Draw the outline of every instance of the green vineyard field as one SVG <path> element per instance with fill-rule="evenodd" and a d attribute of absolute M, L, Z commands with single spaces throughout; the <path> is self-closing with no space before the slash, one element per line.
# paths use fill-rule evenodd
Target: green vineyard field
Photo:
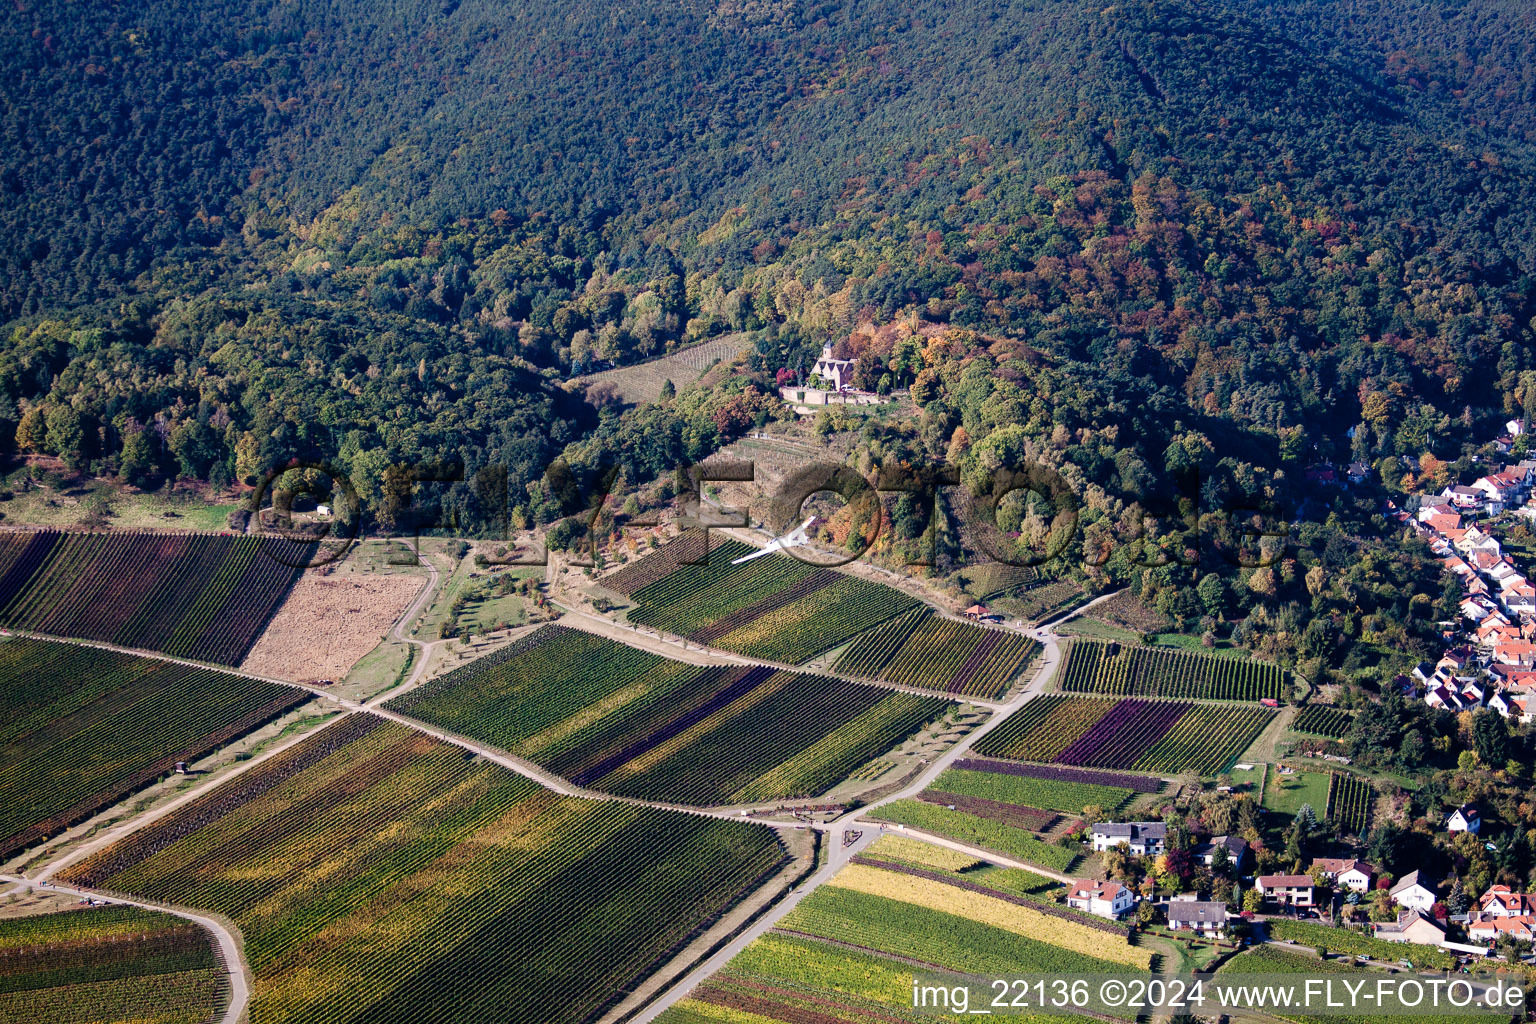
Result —
<path fill-rule="evenodd" d="M 766 827 L 620 803 L 561 797 L 488 761 L 376 716 L 357 714 L 343 718 L 252 771 L 68 869 L 61 880 L 224 914 L 239 926 L 254 981 L 250 1019 L 259 1024 L 475 1024 L 574 1024 L 595 1019 L 698 932 L 783 867 L 787 856 L 775 833 Z"/>
<path fill-rule="evenodd" d="M 150 1024 L 208 1024 L 228 1002 L 227 981 L 207 934 L 199 926 L 172 915 L 122 906 L 71 910 L 0 920 L 0 1020 L 12 1024 Z"/>
<path fill-rule="evenodd" d="M 947 701 L 809 674 L 748 666 L 698 666 L 677 662 L 575 629 L 548 625 L 510 647 L 476 661 L 389 702 L 392 710 L 505 749 L 586 787 L 616 794 L 699 805 L 724 804 L 818 795 L 953 705 Z"/>
<path fill-rule="evenodd" d="M 1078 639 L 1071 643 L 1061 688 L 1065 692 L 1192 699 L 1254 701 L 1265 698 L 1282 699 L 1290 693 L 1286 672 L 1277 665 L 1248 659 L 1209 656 L 1182 651 Z"/>
<path fill-rule="evenodd" d="M 987 699 L 1000 698 L 1020 671 L 1040 651 L 1040 644 L 1022 635 L 940 617 L 926 608 L 916 608 L 860 635 L 841 656 L 834 667 L 838 672 Z"/>
<path fill-rule="evenodd" d="M 1333 772 L 1330 777 L 1325 817 L 1343 831 L 1363 837 L 1369 828 L 1372 809 L 1375 801 L 1375 792 L 1367 782 L 1353 775 Z"/>
<path fill-rule="evenodd" d="M 1193 704 L 1188 702 L 1131 698 L 1121 700 L 1048 694 L 1034 700 L 977 743 L 975 749 L 980 756 L 1088 767 L 1171 774 L 1190 772 L 1208 776 L 1224 772 L 1272 720 L 1273 712 L 1260 707 L 1231 704 Z"/>
<path fill-rule="evenodd" d="M 268 624 L 312 554 L 313 546 L 272 536 L 126 533 L 68 533 L 42 531 L 0 534 L 0 626 L 46 634 L 87 639 L 231 666 L 239 664 Z"/>
<path fill-rule="evenodd" d="M 1336 739 L 1341 738 L 1348 733 L 1354 722 L 1354 713 L 1324 705 L 1308 705 L 1300 710 L 1291 727 L 1296 732 Z"/>
<path fill-rule="evenodd" d="M 894 589 L 775 554 L 733 566 L 730 561 L 757 550 L 738 541 L 725 541 L 711 551 L 705 565 L 679 565 L 670 545 L 609 578 L 640 583 L 654 575 L 658 578 L 636 588 L 631 595 L 637 606 L 629 614 L 630 621 L 686 637 L 711 646 L 765 660 L 797 664 L 843 644 L 856 635 L 915 607 L 918 602 Z"/>
<path fill-rule="evenodd" d="M 58 642 L 13 638 L 0 642 L 0 857 L 52 836 L 171 771 L 178 760 L 192 761 L 310 698 L 305 691 L 218 671 Z"/>

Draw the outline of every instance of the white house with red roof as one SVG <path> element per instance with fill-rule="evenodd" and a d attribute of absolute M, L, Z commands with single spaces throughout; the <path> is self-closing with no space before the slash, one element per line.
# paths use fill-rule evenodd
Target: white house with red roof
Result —
<path fill-rule="evenodd" d="M 1460 517 L 1453 504 L 1448 501 L 1435 499 L 1423 501 L 1420 506 L 1416 517 L 1419 522 L 1428 524 L 1432 528 L 1439 529 L 1444 527 L 1455 528 L 1460 526 Z M 1437 517 L 1451 519 L 1455 521 L 1435 526 Z"/>
<path fill-rule="evenodd" d="M 1469 710 L 1475 706 L 1474 702 L 1463 696 L 1459 689 L 1447 683 L 1442 683 L 1431 687 L 1425 692 L 1424 703 L 1433 708 L 1438 708 L 1454 712 Z"/>
<path fill-rule="evenodd" d="M 1503 918 L 1527 915 L 1536 915 L 1536 895 L 1524 893 L 1516 893 L 1508 885 L 1493 885 L 1483 894 L 1478 905 L 1477 913 L 1480 917 L 1493 918 Z"/>
<path fill-rule="evenodd" d="M 1309 907 L 1315 904 L 1315 885 L 1310 875 L 1265 875 L 1255 878 L 1256 884 L 1265 900 L 1281 906 L 1292 906 Z"/>
<path fill-rule="evenodd" d="M 1467 930 L 1469 938 L 1475 942 L 1482 942 L 1491 945 L 1497 942 L 1501 935 L 1508 934 L 1516 939 L 1529 942 L 1536 938 L 1536 916 L 1530 915 L 1487 918 L 1469 924 Z"/>
<path fill-rule="evenodd" d="M 1067 903 L 1072 908 L 1112 920 L 1117 919 L 1134 906 L 1135 898 L 1131 890 L 1121 883 L 1107 880 L 1082 879 L 1076 881 L 1068 893 Z"/>
<path fill-rule="evenodd" d="M 1326 880 L 1342 888 L 1357 892 L 1365 892 L 1369 891 L 1376 872 L 1374 866 L 1365 861 L 1352 858 L 1314 858 L 1310 868 L 1318 870 Z"/>
<path fill-rule="evenodd" d="M 1502 664 L 1529 668 L 1536 665 L 1536 644 L 1526 640 L 1521 640 L 1494 645 L 1492 653 L 1494 660 Z"/>

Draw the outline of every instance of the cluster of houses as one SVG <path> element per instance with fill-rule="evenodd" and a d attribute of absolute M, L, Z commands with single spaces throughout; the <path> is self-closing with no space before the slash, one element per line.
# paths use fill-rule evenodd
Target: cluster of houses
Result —
<path fill-rule="evenodd" d="M 1346 893 L 1369 894 L 1376 887 L 1379 871 L 1363 859 L 1315 857 L 1307 874 L 1260 875 L 1252 881 L 1268 907 L 1279 912 L 1318 907 L 1321 885 Z M 1387 893 L 1397 912 L 1396 920 L 1375 924 L 1375 936 L 1387 941 L 1431 945 L 1446 945 L 1446 925 L 1433 914 L 1440 895 L 1438 883 L 1417 869 L 1396 880 Z M 1506 886 L 1493 886 L 1465 918 L 1469 941 L 1491 947 L 1504 934 L 1536 942 L 1536 895 L 1514 893 Z M 1171 898 L 1164 907 L 1169 928 L 1211 938 L 1225 938 L 1235 916 L 1225 904 L 1188 894 Z M 1157 856 L 1167 851 L 1167 826 L 1160 821 L 1094 824 L 1089 837 L 1093 851 L 1102 852 L 1119 846 L 1138 856 Z M 1134 910 L 1138 897 L 1128 886 L 1112 880 L 1081 879 L 1070 888 L 1067 901 L 1071 908 L 1113 920 Z M 1238 836 L 1217 836 L 1192 848 L 1193 860 L 1208 867 L 1215 865 L 1221 850 L 1236 874 L 1241 874 L 1251 859 L 1248 843 Z M 1453 811 L 1446 823 L 1447 830 L 1477 832 L 1482 821 L 1475 807 L 1465 805 Z"/>
<path fill-rule="evenodd" d="M 1536 510 L 1526 504 L 1536 486 L 1536 460 L 1526 460 L 1480 478 L 1468 486 L 1447 487 L 1437 495 L 1423 497 L 1415 517 L 1398 510 L 1393 514 L 1422 538 L 1460 582 L 1463 594 L 1459 612 L 1465 625 L 1436 664 L 1424 662 L 1396 682 L 1401 693 L 1420 694 L 1429 705 L 1456 712 L 1485 707 L 1505 717 L 1529 722 L 1536 718 L 1536 586 L 1505 553 L 1485 517 L 1513 508 Z M 1524 424 L 1513 420 L 1508 426 L 1518 433 Z"/>
<path fill-rule="evenodd" d="M 1536 894 L 1515 893 L 1508 886 L 1495 885 L 1482 895 L 1477 909 L 1470 912 L 1467 924 L 1468 937 L 1474 942 L 1493 944 L 1506 934 L 1519 940 L 1536 941 Z"/>
<path fill-rule="evenodd" d="M 1183 894 L 1170 899 L 1164 908 L 1168 927 L 1176 931 L 1189 931 L 1208 938 L 1225 938 L 1233 916 L 1224 902 L 1200 900 L 1197 894 Z M 1122 845 L 1136 856 L 1158 856 L 1167 850 L 1167 826 L 1162 822 L 1101 823 L 1093 826 L 1090 836 L 1091 849 L 1099 853 Z M 1084 912 L 1111 919 L 1118 919 L 1135 907 L 1137 899 L 1131 889 L 1119 882 L 1084 879 L 1075 882 L 1068 894 L 1067 905 Z M 1192 860 L 1208 867 L 1214 866 L 1222 853 L 1234 871 L 1241 872 L 1251 858 L 1247 841 L 1237 836 L 1216 836 L 1191 848 Z"/>

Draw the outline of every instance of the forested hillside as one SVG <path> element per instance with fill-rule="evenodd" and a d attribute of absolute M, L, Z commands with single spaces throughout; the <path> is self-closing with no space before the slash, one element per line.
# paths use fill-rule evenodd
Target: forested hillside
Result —
<path fill-rule="evenodd" d="M 1060 468 L 1109 522 L 1203 484 L 1208 496 L 1295 494 L 1302 468 L 1314 458 L 1367 459 L 1396 479 L 1397 455 L 1451 454 L 1509 412 L 1536 407 L 1536 59 L 1536 16 L 1522 3 L 1153 0 L 1114 4 L 1079 0 L 595 3 L 150 1 L 142 4 L 15 3 L 2 20 L 0 309 L 10 341 L 0 353 L 0 443 L 147 484 L 175 476 L 246 479 L 296 454 L 336 458 L 379 503 L 392 461 L 426 459 L 505 467 L 516 514 L 544 521 L 559 511 L 531 484 L 562 449 L 582 463 L 617 458 L 641 477 L 701 454 L 776 412 L 773 377 L 828 341 L 862 357 L 869 382 L 910 387 L 922 419 L 871 443 L 897 458 L 953 457 L 973 473 L 1026 453 Z M 711 390 L 629 412 L 587 406 L 558 382 L 598 363 L 627 363 L 734 329 L 756 332 L 751 369 Z M 470 526 L 489 516 L 481 490 L 462 484 L 447 501 Z"/>

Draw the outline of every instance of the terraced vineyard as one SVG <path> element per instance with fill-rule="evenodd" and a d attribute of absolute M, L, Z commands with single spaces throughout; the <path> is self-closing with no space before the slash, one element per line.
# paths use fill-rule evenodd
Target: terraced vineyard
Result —
<path fill-rule="evenodd" d="M 305 691 L 222 672 L 58 642 L 13 638 L 0 642 L 0 856 L 5 856 L 54 835 L 173 770 L 177 760 L 193 760 L 310 698 Z"/>
<path fill-rule="evenodd" d="M 1292 724 L 1291 729 L 1296 732 L 1336 739 L 1345 736 L 1353 725 L 1355 715 L 1351 712 L 1325 705 L 1308 705 L 1301 710 Z"/>
<path fill-rule="evenodd" d="M 369 714 L 346 717 L 243 776 L 71 868 L 63 880 L 222 913 L 238 923 L 254 979 L 250 1018 L 261 1024 L 356 1022 L 426 1024 L 496 1021 L 500 1024 L 573 1024 L 594 1019 L 691 937 L 781 868 L 787 857 L 773 830 L 760 826 L 606 801 L 563 798 L 465 751 Z"/>
<path fill-rule="evenodd" d="M 227 980 L 207 934 L 197 926 L 172 915 L 122 906 L 73 910 L 0 920 L 0 1020 L 13 1024 L 67 1024 L 149 1022 L 156 1024 L 203 1024 L 214 1019 L 227 1002 Z"/>
<path fill-rule="evenodd" d="M 74 533 L 41 531 L 0 534 L 0 626 L 41 633 L 88 639 L 232 666 L 239 664 L 271 619 L 313 553 L 313 546 L 272 536 L 124 533 Z"/>
<path fill-rule="evenodd" d="M 912 1010 L 913 976 L 934 971 L 1005 976 L 1033 973 L 1067 975 L 1148 970 L 1151 954 L 1117 934 L 1030 899 L 966 882 L 949 873 L 860 857 L 803 900 L 775 929 L 758 939 L 661 1016 L 657 1024 L 717 1024 L 776 1021 L 792 1024 L 867 1024 L 926 1019 Z M 1088 1024 L 1089 1019 L 1066 1016 L 1048 1019 L 1075 1024 Z"/>
<path fill-rule="evenodd" d="M 976 752 L 983 756 L 1091 767 L 1163 773 L 1218 774 L 1226 770 L 1269 722 L 1273 713 L 1265 709 L 1231 704 L 1197 705 L 1186 702 L 1143 699 L 1114 700 L 1049 694 L 1032 701 L 976 744 Z"/>
<path fill-rule="evenodd" d="M 1235 700 L 1283 699 L 1290 692 L 1285 670 L 1268 662 L 1226 657 L 1220 658 L 1181 651 L 1078 639 L 1071 643 L 1060 689 L 1066 692 L 1167 697 L 1186 699 Z"/>
<path fill-rule="evenodd" d="M 683 636 L 711 646 L 770 661 L 799 663 L 844 643 L 861 632 L 914 608 L 917 602 L 894 589 L 775 554 L 732 566 L 732 560 L 757 550 L 737 541 L 725 541 L 710 552 L 706 565 L 679 565 L 683 557 L 666 547 L 604 581 L 617 589 L 634 586 L 631 596 L 638 605 L 629 614 L 630 621 Z"/>
<path fill-rule="evenodd" d="M 951 706 L 942 700 L 809 674 L 746 666 L 697 666 L 674 661 L 574 629 L 547 625 L 519 642 L 435 680 L 390 702 L 391 709 L 518 754 L 582 786 L 622 795 L 702 805 L 750 802 L 820 794 Z"/>
<path fill-rule="evenodd" d="M 585 386 L 606 385 L 627 403 L 655 402 L 659 397 L 665 385 L 669 380 L 679 391 L 698 380 L 705 370 L 719 362 L 729 362 L 750 345 L 751 334 L 740 332 L 720 336 L 643 363 L 606 370 L 573 379 Z"/>
<path fill-rule="evenodd" d="M 940 617 L 925 607 L 916 608 L 860 635 L 840 657 L 834 668 L 842 673 L 989 699 L 1001 697 L 1021 670 L 1040 650 L 1040 644 L 1022 635 Z"/>
<path fill-rule="evenodd" d="M 1375 801 L 1375 793 L 1369 783 L 1353 775 L 1342 773 L 1331 773 L 1325 817 L 1346 832 L 1363 837 L 1369 828 L 1372 809 Z"/>

